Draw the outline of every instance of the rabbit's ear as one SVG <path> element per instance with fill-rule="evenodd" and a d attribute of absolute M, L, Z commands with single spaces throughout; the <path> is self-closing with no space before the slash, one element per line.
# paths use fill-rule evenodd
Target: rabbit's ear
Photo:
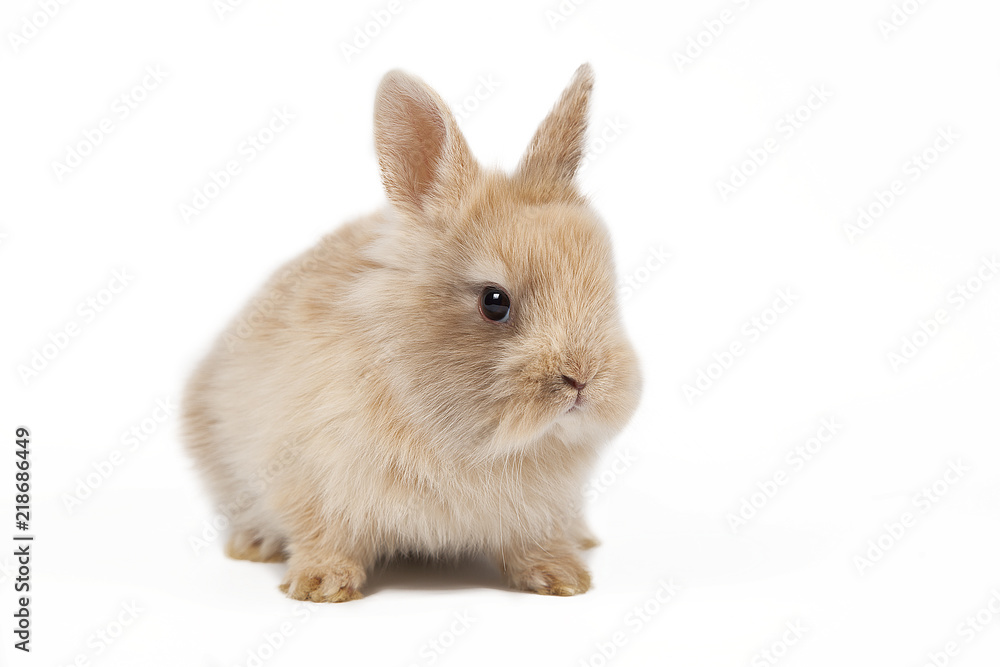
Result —
<path fill-rule="evenodd" d="M 478 166 L 453 116 L 441 98 L 421 80 L 399 70 L 393 70 L 384 76 L 376 94 L 374 118 L 375 146 L 385 190 L 391 202 L 402 211 L 418 217 L 432 207 L 458 197 L 464 184 L 477 172 Z"/>
<path fill-rule="evenodd" d="M 593 70 L 588 63 L 580 67 L 554 107 L 537 130 L 518 168 L 518 174 L 533 179 L 551 182 L 572 183 L 583 155 L 590 96 L 594 79 Z"/>

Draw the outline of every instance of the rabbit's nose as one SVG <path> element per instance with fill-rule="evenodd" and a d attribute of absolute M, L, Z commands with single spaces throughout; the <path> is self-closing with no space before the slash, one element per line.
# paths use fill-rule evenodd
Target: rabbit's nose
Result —
<path fill-rule="evenodd" d="M 575 389 L 579 391 L 583 389 L 586 385 L 586 381 L 580 381 L 573 377 L 564 374 L 560 377 L 564 382 L 568 384 Z"/>

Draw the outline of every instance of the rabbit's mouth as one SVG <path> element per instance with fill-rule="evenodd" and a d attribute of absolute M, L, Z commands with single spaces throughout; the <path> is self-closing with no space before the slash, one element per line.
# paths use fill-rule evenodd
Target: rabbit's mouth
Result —
<path fill-rule="evenodd" d="M 577 390 L 577 391 L 572 403 L 570 403 L 564 412 L 567 413 L 577 412 L 583 409 L 588 402 L 584 395 L 583 389 Z"/>
<path fill-rule="evenodd" d="M 564 412 L 572 412 L 580 409 L 589 401 L 585 395 L 585 390 L 589 382 L 592 381 L 596 373 L 592 372 L 587 372 L 581 373 L 578 371 L 575 378 L 564 374 L 560 378 L 565 388 L 569 394 L 568 399 L 572 401 L 565 410 Z M 577 379 L 578 376 L 583 379 Z"/>

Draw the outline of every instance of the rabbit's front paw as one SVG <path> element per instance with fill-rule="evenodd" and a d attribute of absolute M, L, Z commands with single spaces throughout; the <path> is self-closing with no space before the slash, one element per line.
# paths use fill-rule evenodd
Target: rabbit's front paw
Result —
<path fill-rule="evenodd" d="M 344 602 L 359 599 L 363 596 L 360 589 L 365 579 L 364 569 L 355 564 L 342 561 L 337 563 L 311 566 L 294 566 L 290 567 L 280 588 L 288 597 L 298 600 L 318 602 Z"/>

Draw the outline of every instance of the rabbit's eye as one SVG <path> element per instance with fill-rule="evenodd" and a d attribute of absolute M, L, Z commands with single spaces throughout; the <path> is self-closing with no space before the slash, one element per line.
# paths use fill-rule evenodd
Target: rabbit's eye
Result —
<path fill-rule="evenodd" d="M 502 323 L 508 321 L 510 310 L 510 299 L 507 293 L 501 288 L 493 286 L 489 286 L 484 289 L 481 295 L 479 308 L 482 315 L 485 319 L 495 322 Z"/>

